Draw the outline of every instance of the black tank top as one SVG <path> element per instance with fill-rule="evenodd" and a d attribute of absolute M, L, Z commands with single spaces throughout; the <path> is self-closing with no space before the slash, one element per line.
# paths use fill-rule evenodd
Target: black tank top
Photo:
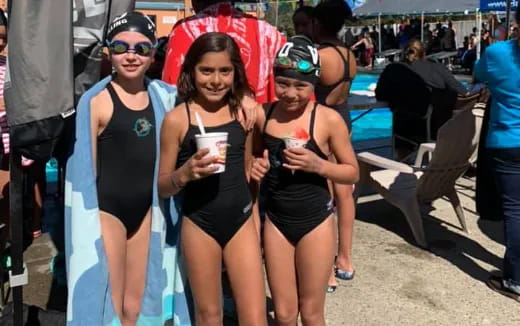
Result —
<path fill-rule="evenodd" d="M 142 110 L 132 110 L 124 105 L 110 82 L 107 87 L 113 103 L 113 112 L 110 121 L 97 140 L 97 178 L 98 196 L 101 210 L 106 205 L 115 206 L 116 197 L 125 197 L 129 201 L 136 200 L 145 201 L 142 206 L 145 210 L 142 217 L 151 204 L 153 191 L 153 184 L 156 154 L 156 145 L 155 118 L 151 100 L 146 108 Z"/>
<path fill-rule="evenodd" d="M 350 113 L 348 109 L 347 101 L 336 105 L 328 105 L 326 102 L 328 95 L 339 85 L 344 82 L 351 81 L 350 74 L 349 56 L 345 57 L 342 53 L 334 44 L 330 43 L 324 43 L 320 45 L 320 49 L 328 47 L 331 47 L 337 51 L 343 61 L 344 71 L 342 78 L 337 82 L 331 85 L 323 85 L 318 82 L 315 86 L 315 92 L 316 100 L 318 103 L 332 108 L 339 112 L 345 121 L 350 131 L 351 127 Z"/>
<path fill-rule="evenodd" d="M 226 167 L 223 173 L 215 174 L 196 181 L 189 182 L 184 189 L 183 214 L 189 216 L 202 210 L 214 213 L 223 203 L 238 202 L 244 202 L 246 206 L 251 201 L 251 197 L 245 172 L 245 152 L 246 132 L 240 123 L 236 119 L 218 126 L 209 127 L 205 127 L 207 132 L 228 132 L 228 148 L 226 154 Z M 180 148 L 177 161 L 177 169 L 192 157 L 197 151 L 195 135 L 200 133 L 198 127 L 191 124 L 191 117 L 188 102 L 186 102 L 186 108 L 189 122 L 189 126 Z"/>
<path fill-rule="evenodd" d="M 283 154 L 285 147 L 284 141 L 265 132 L 270 117 L 277 103 L 273 103 L 267 115 L 263 130 L 264 145 L 269 150 L 269 158 L 271 167 L 264 180 L 268 194 L 267 209 L 271 219 L 281 218 L 288 219 L 292 219 L 296 218 L 303 221 L 314 218 L 322 212 L 330 211 L 330 196 L 326 178 L 314 173 L 297 170 L 294 174 L 288 169 L 282 166 L 284 161 Z M 316 102 L 311 114 L 309 130 L 310 139 L 306 145 L 307 149 L 315 153 L 321 158 L 327 160 L 327 156 L 323 153 L 317 144 L 314 137 L 314 127 L 317 103 Z"/>

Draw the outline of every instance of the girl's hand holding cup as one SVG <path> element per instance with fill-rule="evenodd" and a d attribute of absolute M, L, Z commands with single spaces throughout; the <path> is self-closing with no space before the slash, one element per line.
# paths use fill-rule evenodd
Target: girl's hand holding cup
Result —
<path fill-rule="evenodd" d="M 303 147 L 294 147 L 292 148 L 288 148 L 283 151 L 285 157 L 286 163 L 283 164 L 284 167 L 293 171 L 300 170 L 312 173 L 319 173 L 320 167 L 321 167 L 322 159 L 313 152 Z"/>
<path fill-rule="evenodd" d="M 213 163 L 218 163 L 219 158 L 216 156 L 206 156 L 209 152 L 209 148 L 205 148 L 197 151 L 182 167 L 183 173 L 188 181 L 192 181 L 201 179 L 209 176 L 213 174 L 217 171 L 219 167 Z"/>
<path fill-rule="evenodd" d="M 285 159 L 284 167 L 291 170 L 294 175 L 295 170 L 302 170 L 308 172 L 317 172 L 316 167 L 320 159 L 317 155 L 305 148 L 311 136 L 302 128 L 297 128 L 293 133 L 293 134 L 283 138 L 285 145 L 284 153 Z"/>

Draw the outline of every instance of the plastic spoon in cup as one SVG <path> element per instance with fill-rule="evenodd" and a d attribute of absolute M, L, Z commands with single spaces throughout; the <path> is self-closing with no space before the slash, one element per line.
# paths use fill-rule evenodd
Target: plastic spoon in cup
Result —
<path fill-rule="evenodd" d="M 198 112 L 195 112 L 195 116 L 198 127 L 201 134 L 204 135 L 206 134 L 205 129 L 200 116 Z"/>

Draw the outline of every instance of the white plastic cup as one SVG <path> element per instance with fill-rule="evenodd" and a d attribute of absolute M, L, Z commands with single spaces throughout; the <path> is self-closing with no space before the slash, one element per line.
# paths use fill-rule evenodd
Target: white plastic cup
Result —
<path fill-rule="evenodd" d="M 285 147 L 288 149 L 290 148 L 294 148 L 305 147 L 306 143 L 307 145 L 308 140 L 299 139 L 291 137 L 284 137 L 283 139 L 285 143 Z"/>
<path fill-rule="evenodd" d="M 285 137 L 283 138 L 285 145 L 286 149 L 293 148 L 298 148 L 305 147 L 308 141 L 308 140 L 299 139 L 291 137 Z M 295 174 L 295 170 L 291 170 L 292 175 L 294 175 Z"/>
<path fill-rule="evenodd" d="M 213 173 L 216 174 L 221 173 L 225 171 L 226 156 L 228 144 L 227 140 L 228 138 L 228 132 L 215 132 L 213 133 L 199 134 L 195 135 L 197 147 L 198 150 L 205 149 L 205 148 L 209 149 L 209 153 L 205 156 L 214 156 L 218 157 L 218 161 L 211 166 L 216 166 L 219 168 Z"/>

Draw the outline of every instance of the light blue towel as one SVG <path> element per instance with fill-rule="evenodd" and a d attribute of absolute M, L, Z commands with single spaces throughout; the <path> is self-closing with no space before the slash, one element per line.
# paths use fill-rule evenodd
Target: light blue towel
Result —
<path fill-rule="evenodd" d="M 121 325 L 114 311 L 111 298 L 111 292 L 108 275 L 108 267 L 100 227 L 96 182 L 91 147 L 90 102 L 92 98 L 102 91 L 111 80 L 110 76 L 95 85 L 81 97 L 78 107 L 76 121 L 76 135 L 74 151 L 67 163 L 65 193 L 65 223 L 68 287 L 67 325 L 79 325 L 98 326 Z M 163 326 L 168 320 L 170 325 L 180 326 L 191 325 L 188 304 L 184 291 L 185 278 L 180 260 L 179 243 L 179 215 L 173 200 L 161 200 L 156 186 L 153 191 L 152 214 L 152 222 L 146 283 L 138 326 Z M 159 153 L 160 128 L 166 112 L 174 107 L 176 88 L 159 81 L 146 80 L 146 83 L 155 114 L 156 152 Z M 157 185 L 158 158 L 157 154 L 153 184 Z"/>

